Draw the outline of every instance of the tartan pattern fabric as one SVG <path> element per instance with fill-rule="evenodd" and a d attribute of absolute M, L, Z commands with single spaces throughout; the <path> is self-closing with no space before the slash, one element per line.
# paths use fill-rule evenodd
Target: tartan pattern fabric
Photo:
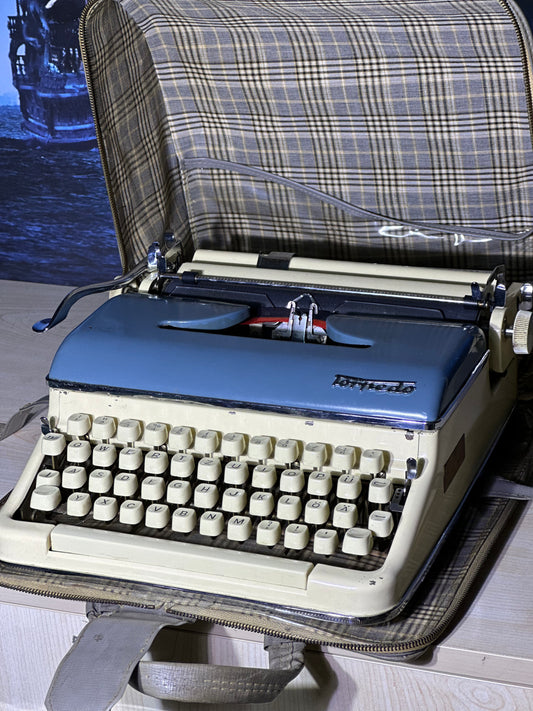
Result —
<path fill-rule="evenodd" d="M 209 0 L 105 0 L 92 6 L 83 30 L 87 49 L 87 70 L 93 90 L 111 196 L 126 267 L 138 260 L 151 242 L 171 230 L 182 243 L 186 256 L 199 247 L 248 251 L 289 250 L 306 256 L 462 267 L 489 268 L 504 261 L 513 279 L 532 275 L 533 241 L 527 234 L 533 226 L 533 162 L 529 88 L 524 39 L 511 7 L 496 0 Z M 226 169 L 187 167 L 202 157 L 256 167 L 392 219 L 381 220 L 355 216 L 288 187 Z M 395 224 L 394 219 L 458 227 L 452 234 Z M 469 233 L 469 228 L 500 231 L 512 238 L 503 240 Z"/>

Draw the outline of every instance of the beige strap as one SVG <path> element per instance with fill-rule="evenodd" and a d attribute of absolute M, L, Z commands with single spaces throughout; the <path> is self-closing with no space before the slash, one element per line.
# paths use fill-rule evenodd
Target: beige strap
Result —
<path fill-rule="evenodd" d="M 162 610 L 152 610 L 114 605 L 94 604 L 89 606 L 88 616 L 92 618 L 77 638 L 56 672 L 46 699 L 46 708 L 51 711 L 108 711 L 120 700 L 129 682 L 141 692 L 160 699 L 204 703 L 238 703 L 269 702 L 302 670 L 304 645 L 269 637 L 264 640 L 269 656 L 269 669 L 240 668 L 202 664 L 149 662 L 141 661 L 159 630 L 166 626 L 178 626 L 195 621 L 194 618 L 170 616 Z"/>
<path fill-rule="evenodd" d="M 11 416 L 7 423 L 0 423 L 0 440 L 3 440 L 22 428 L 32 419 L 46 409 L 48 402 L 48 394 L 35 401 L 27 404 L 22 407 L 15 413 Z"/>
<path fill-rule="evenodd" d="M 265 637 L 265 644 L 269 657 L 269 669 L 245 668 L 200 664 L 149 662 L 140 662 L 132 678 L 132 685 L 143 693 L 160 699 L 187 702 L 222 704 L 265 703 L 274 700 L 291 680 L 297 676 L 303 667 L 303 644 L 269 637 Z"/>

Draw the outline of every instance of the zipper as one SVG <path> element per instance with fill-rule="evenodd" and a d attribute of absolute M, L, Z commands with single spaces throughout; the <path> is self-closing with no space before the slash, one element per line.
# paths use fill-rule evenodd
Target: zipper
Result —
<path fill-rule="evenodd" d="M 103 139 L 98 119 L 94 94 L 94 87 L 89 69 L 89 65 L 85 32 L 85 25 L 88 14 L 101 0 L 90 0 L 84 7 L 80 17 L 79 28 L 79 40 L 80 50 L 84 67 L 89 100 L 94 122 L 96 138 L 109 200 L 112 217 L 117 238 L 117 244 L 124 274 L 126 270 L 127 259 L 121 234 L 118 213 L 112 188 L 110 173 L 105 155 Z"/>
<path fill-rule="evenodd" d="M 291 633 L 289 637 L 279 632 L 260 625 L 241 623 L 215 616 L 197 614 L 194 609 L 174 613 L 170 610 L 169 614 L 194 616 L 197 620 L 244 631 L 288 639 L 310 645 L 321 645 L 341 649 L 355 653 L 378 656 L 382 658 L 408 654 L 412 657 L 426 648 L 440 637 L 458 612 L 470 592 L 472 584 L 491 553 L 495 544 L 499 540 L 503 530 L 508 524 L 509 518 L 516 509 L 519 502 L 513 501 L 507 501 L 497 520 L 484 540 L 481 555 L 478 554 L 470 565 L 461 585 L 460 591 L 454 598 L 444 615 L 432 631 L 424 636 L 410 642 L 368 644 L 364 643 L 335 642 L 328 638 L 319 635 L 311 637 Z M 297 627 L 299 623 L 286 618 L 283 622 Z M 283 619 L 283 609 L 275 616 Z M 336 624 L 343 624 L 336 619 Z M 308 624 L 313 621 L 306 619 Z M 324 617 L 322 621 L 328 621 Z"/>
<path fill-rule="evenodd" d="M 415 642 L 382 645 L 378 644 L 371 645 L 343 642 L 337 642 L 317 636 L 311 637 L 296 634 L 288 636 L 281 634 L 278 630 L 269 628 L 265 626 L 232 621 L 225 618 L 203 614 L 198 614 L 194 611 L 176 611 L 172 609 L 165 612 L 171 617 L 193 617 L 198 621 L 261 635 L 265 635 L 302 643 L 308 645 L 323 645 L 357 653 L 380 655 L 396 655 L 407 652 L 414 652 L 425 647 L 438 637 L 441 632 L 434 632 Z M 156 609 L 156 605 L 132 601 L 119 596 L 104 598 L 98 596 L 84 595 L 63 592 L 55 590 L 51 591 L 1 581 L 1 587 L 23 593 L 35 595 L 44 598 L 113 605 L 122 605 L 139 609 L 151 610 Z"/>
<path fill-rule="evenodd" d="M 521 24 L 513 9 L 507 0 L 498 0 L 498 2 L 510 19 L 514 27 L 517 38 L 522 63 L 525 89 L 525 96 L 527 107 L 530 131 L 533 135 L 533 94 L 531 85 L 533 73 L 531 58 L 526 42 Z"/>
<path fill-rule="evenodd" d="M 283 621 L 285 627 L 290 627 L 291 631 L 286 634 L 264 625 L 236 621 L 228 618 L 238 613 L 237 609 L 228 611 L 228 617 L 220 616 L 197 612 L 193 601 L 168 600 L 145 602 L 132 600 L 121 596 L 120 592 L 103 597 L 92 594 L 85 595 L 19 584 L 5 580 L 0 580 L 0 586 L 20 592 L 56 599 L 114 605 L 123 605 L 148 610 L 163 606 L 170 617 L 193 617 L 199 621 L 261 635 L 266 635 L 303 643 L 307 645 L 321 645 L 376 657 L 394 659 L 394 657 L 413 657 L 433 643 L 441 636 L 464 602 L 479 571 L 489 556 L 508 521 L 510 515 L 520 502 L 508 501 L 484 541 L 481 554 L 476 556 L 464 578 L 460 590 L 437 625 L 427 634 L 412 641 L 384 643 L 336 642 L 332 639 L 334 633 L 328 632 L 322 633 L 318 628 L 315 635 L 298 634 L 296 628 L 302 624 L 290 618 L 284 618 L 283 610 L 260 613 L 265 616 L 270 615 Z M 35 571 L 30 568 L 5 563 L 13 570 L 13 575 L 17 575 L 17 571 L 26 571 L 35 576 Z M 61 572 L 49 571 L 53 576 L 61 576 Z M 307 617 L 304 622 L 310 626 L 313 621 Z M 338 625 L 343 624 L 337 619 L 333 622 Z M 174 605 L 182 607 L 175 610 Z M 346 628 L 351 627 L 347 621 Z M 326 618 L 320 620 L 327 622 Z"/>
<path fill-rule="evenodd" d="M 98 148 L 100 155 L 111 211 L 116 233 L 119 252 L 124 272 L 127 264 L 127 257 L 123 243 L 115 200 L 112 189 L 110 173 L 105 155 L 102 134 L 98 120 L 94 95 L 94 88 L 89 68 L 85 30 L 86 22 L 89 14 L 101 0 L 89 0 L 82 12 L 79 25 L 79 43 L 84 66 L 89 99 L 95 126 L 95 130 Z M 507 0 L 498 0 L 498 2 L 513 24 L 518 42 L 519 50 L 522 62 L 525 94 L 530 131 L 533 136 L 533 93 L 532 86 L 533 68 L 522 29 L 521 23 Z"/>

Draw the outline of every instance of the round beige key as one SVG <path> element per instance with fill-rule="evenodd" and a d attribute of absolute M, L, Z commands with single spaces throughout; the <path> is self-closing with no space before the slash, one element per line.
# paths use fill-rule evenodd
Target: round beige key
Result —
<path fill-rule="evenodd" d="M 346 473 L 342 475 L 338 478 L 336 492 L 337 498 L 351 500 L 357 499 L 361 493 L 362 488 L 360 476 Z"/>
<path fill-rule="evenodd" d="M 222 471 L 220 458 L 204 457 L 198 461 L 197 468 L 197 479 L 200 481 L 214 482 L 218 480 Z"/>
<path fill-rule="evenodd" d="M 107 497 L 103 496 L 98 498 L 94 501 L 93 508 L 93 516 L 95 520 L 104 521 L 110 521 L 114 519 L 118 512 L 118 505 L 117 500 L 113 497 Z"/>
<path fill-rule="evenodd" d="M 148 474 L 152 474 L 156 475 L 160 474 L 164 474 L 168 467 L 168 454 L 164 451 L 158 450 L 148 451 L 145 456 L 144 465 L 145 472 Z"/>
<path fill-rule="evenodd" d="M 62 475 L 62 487 L 68 489 L 78 489 L 84 486 L 87 480 L 86 468 L 79 466 L 73 465 L 65 468 Z"/>
<path fill-rule="evenodd" d="M 154 503 L 147 507 L 145 513 L 145 525 L 149 528 L 158 529 L 162 529 L 166 527 L 170 520 L 170 510 L 168 506 L 164 504 L 158 504 Z"/>
<path fill-rule="evenodd" d="M 333 526 L 336 528 L 348 529 L 356 525 L 358 514 L 357 505 L 350 503 L 340 503 L 335 506 L 333 514 Z"/>
<path fill-rule="evenodd" d="M 246 448 L 246 441 L 244 435 L 240 433 L 226 433 L 222 438 L 220 450 L 223 455 L 229 457 L 237 457 L 243 454 Z"/>
<path fill-rule="evenodd" d="M 90 442 L 86 440 L 74 440 L 68 444 L 66 457 L 68 462 L 75 464 L 81 464 L 91 459 L 92 451 Z"/>
<path fill-rule="evenodd" d="M 138 480 L 135 474 L 127 472 L 119 472 L 115 477 L 114 481 L 113 492 L 115 496 L 118 496 L 128 498 L 132 497 L 136 493 L 138 486 Z"/>
<path fill-rule="evenodd" d="M 59 456 L 64 450 L 66 446 L 66 440 L 63 434 L 54 432 L 50 432 L 41 437 L 41 451 L 44 456 Z"/>
<path fill-rule="evenodd" d="M 382 538 L 386 538 L 392 533 L 394 525 L 392 514 L 390 511 L 373 511 L 368 518 L 368 529 L 377 537 Z"/>
<path fill-rule="evenodd" d="M 112 473 L 108 470 L 104 469 L 95 469 L 89 474 L 88 481 L 88 488 L 91 493 L 106 494 L 112 489 L 114 481 Z"/>
<path fill-rule="evenodd" d="M 119 421 L 116 434 L 118 440 L 126 444 L 131 444 L 141 439 L 142 427 L 141 422 L 135 419 L 128 418 Z"/>
<path fill-rule="evenodd" d="M 85 413 L 73 413 L 67 420 L 67 434 L 74 436 L 81 437 L 87 434 L 91 429 L 91 417 Z"/>
<path fill-rule="evenodd" d="M 142 522 L 144 519 L 145 512 L 143 503 L 138 500 L 133 500 L 129 499 L 122 503 L 119 510 L 119 521 L 124 524 L 131 525 L 136 525 Z"/>
<path fill-rule="evenodd" d="M 232 516 L 227 523 L 227 539 L 241 542 L 246 540 L 251 536 L 252 530 L 252 522 L 250 518 L 246 516 Z"/>
<path fill-rule="evenodd" d="M 242 461 L 232 461 L 227 463 L 224 469 L 224 483 L 231 485 L 243 485 L 247 480 L 249 475 L 249 471 L 247 463 Z"/>
<path fill-rule="evenodd" d="M 391 480 L 382 478 L 376 478 L 369 481 L 368 496 L 368 502 L 376 504 L 386 504 L 391 501 L 393 493 L 393 485 Z"/>
<path fill-rule="evenodd" d="M 320 529 L 315 532 L 313 542 L 313 549 L 314 553 L 322 555 L 333 555 L 338 547 L 339 541 L 337 531 L 330 529 Z"/>
<path fill-rule="evenodd" d="M 319 471 L 314 471 L 309 474 L 307 485 L 307 491 L 310 496 L 327 496 L 331 490 L 332 486 L 332 477 L 329 472 Z"/>
<path fill-rule="evenodd" d="M 305 483 L 305 476 L 303 471 L 294 469 L 286 469 L 281 472 L 279 484 L 280 491 L 287 493 L 298 493 L 303 490 Z"/>
<path fill-rule="evenodd" d="M 263 461 L 269 458 L 272 452 L 272 441 L 271 437 L 264 435 L 256 435 L 251 437 L 248 444 L 248 457 L 253 460 Z"/>
<path fill-rule="evenodd" d="M 211 537 L 215 537 L 221 534 L 224 528 L 224 523 L 225 523 L 223 514 L 220 512 L 208 511 L 210 512 L 205 512 L 201 515 L 199 523 L 199 530 L 200 534 Z"/>
<path fill-rule="evenodd" d="M 42 470 L 37 474 L 36 481 L 36 486 L 45 485 L 60 486 L 61 482 L 61 475 L 59 471 L 52 469 L 47 468 Z"/>
<path fill-rule="evenodd" d="M 278 500 L 277 511 L 276 515 L 278 519 L 290 521 L 294 521 L 298 519 L 301 513 L 302 507 L 302 503 L 299 497 L 291 495 L 284 495 Z"/>
<path fill-rule="evenodd" d="M 141 499 L 149 501 L 159 501 L 165 496 L 166 490 L 166 483 L 163 477 L 150 476 L 143 479 L 141 483 Z"/>
<path fill-rule="evenodd" d="M 223 511 L 235 513 L 240 513 L 245 509 L 247 502 L 247 493 L 242 489 L 230 487 L 225 490 L 223 494 L 221 507 Z"/>
<path fill-rule="evenodd" d="M 362 474 L 375 475 L 383 471 L 385 464 L 384 453 L 382 450 L 374 449 L 365 449 L 361 454 L 359 465 L 359 469 Z"/>
<path fill-rule="evenodd" d="M 269 520 L 263 520 L 258 525 L 256 529 L 256 542 L 257 544 L 271 547 L 277 544 L 281 537 L 281 526 L 279 521 Z"/>
<path fill-rule="evenodd" d="M 200 430 L 196 433 L 195 442 L 195 450 L 203 454 L 207 457 L 212 454 L 217 450 L 219 441 L 219 433 L 210 429 L 203 429 L 205 430 Z"/>
<path fill-rule="evenodd" d="M 170 473 L 172 477 L 187 478 L 195 471 L 196 466 L 194 457 L 190 454 L 178 453 L 172 457 L 170 467 Z"/>
<path fill-rule="evenodd" d="M 93 421 L 91 431 L 92 438 L 96 440 L 109 440 L 115 435 L 116 429 L 116 422 L 114 418 L 110 416 L 98 416 Z"/>
<path fill-rule="evenodd" d="M 144 441 L 148 446 L 155 447 L 159 447 L 166 443 L 168 436 L 168 428 L 166 424 L 159 422 L 151 422 L 146 425 L 144 433 Z"/>
<path fill-rule="evenodd" d="M 367 555 L 371 552 L 373 545 L 373 535 L 370 530 L 363 528 L 349 528 L 346 532 L 343 538 L 342 549 L 343 552 L 348 554 L 362 556 Z"/>
<path fill-rule="evenodd" d="M 275 503 L 273 493 L 260 491 L 261 492 L 254 492 L 251 496 L 249 502 L 249 511 L 252 516 L 262 517 L 266 517 L 270 515 L 274 509 Z"/>
<path fill-rule="evenodd" d="M 67 499 L 67 515 L 75 517 L 84 517 L 90 512 L 92 505 L 92 501 L 90 495 L 85 492 L 77 492 L 71 494 Z"/>
<path fill-rule="evenodd" d="M 287 526 L 284 535 L 284 546 L 289 549 L 300 550 L 304 549 L 307 545 L 309 541 L 309 530 L 306 525 L 293 523 Z"/>
<path fill-rule="evenodd" d="M 192 429 L 187 426 L 176 426 L 171 428 L 168 437 L 168 449 L 171 451 L 184 451 L 190 447 L 191 447 L 194 437 Z"/>
<path fill-rule="evenodd" d="M 331 467 L 336 470 L 347 472 L 355 465 L 356 455 L 355 447 L 351 446 L 339 445 L 333 449 L 331 460 Z"/>
<path fill-rule="evenodd" d="M 318 469 L 326 463 L 328 455 L 326 444 L 315 442 L 310 442 L 305 445 L 302 456 L 302 465 L 307 468 Z"/>
<path fill-rule="evenodd" d="M 92 455 L 92 460 L 93 466 L 100 468 L 112 467 L 117 458 L 117 453 L 116 448 L 114 445 L 107 443 L 99 443 L 93 448 Z"/>
<path fill-rule="evenodd" d="M 304 511 L 304 519 L 306 523 L 316 525 L 321 525 L 325 524 L 329 517 L 330 509 L 328 502 L 324 499 L 310 499 L 306 504 Z"/>
<path fill-rule="evenodd" d="M 37 487 L 36 487 L 32 493 L 30 501 L 30 507 L 35 510 L 47 512 L 52 511 L 61 504 L 61 494 L 60 490 L 57 486 L 49 485 L 42 485 Z"/>
<path fill-rule="evenodd" d="M 276 442 L 274 453 L 275 460 L 280 464 L 290 464 L 297 460 L 299 455 L 299 442 L 293 439 L 281 439 Z"/>
<path fill-rule="evenodd" d="M 258 465 L 254 467 L 252 474 L 252 485 L 254 488 L 267 489 L 273 488 L 277 480 L 277 469 L 272 465 Z"/>
<path fill-rule="evenodd" d="M 176 504 L 182 506 L 188 503 L 192 495 L 192 488 L 190 482 L 177 479 L 170 482 L 167 487 L 167 492 L 166 499 L 169 504 Z"/>
<path fill-rule="evenodd" d="M 218 501 L 219 493 L 217 486 L 209 483 L 202 483 L 197 485 L 194 491 L 194 506 L 205 509 L 210 509 L 214 507 Z"/>
<path fill-rule="evenodd" d="M 181 533 L 189 533 L 193 531 L 197 524 L 197 515 L 195 510 L 191 508 L 177 508 L 172 515 L 172 520 L 171 524 L 172 530 Z"/>
<path fill-rule="evenodd" d="M 135 471 L 141 467 L 143 463 L 143 451 L 139 448 L 125 447 L 120 451 L 119 456 L 118 465 L 121 470 L 131 471 Z"/>

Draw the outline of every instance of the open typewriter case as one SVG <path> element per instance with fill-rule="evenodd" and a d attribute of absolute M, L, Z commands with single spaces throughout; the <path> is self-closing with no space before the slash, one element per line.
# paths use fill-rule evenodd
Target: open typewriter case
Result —
<path fill-rule="evenodd" d="M 288 259 L 287 254 L 322 259 L 489 271 L 504 263 L 507 282 L 533 278 L 533 118 L 530 29 L 512 0 L 449 2 L 445 0 L 382 1 L 316 2 L 309 0 L 182 0 L 170 3 L 163 0 L 93 0 L 82 17 L 80 36 L 101 155 L 125 274 L 136 270 L 148 253 L 157 261 L 167 254 L 186 262 L 199 249 L 271 254 L 267 264 Z M 461 608 L 474 581 L 520 505 L 488 492 L 494 474 L 527 484 L 533 457 L 530 408 L 524 396 L 502 441 L 494 451 L 451 536 L 413 598 L 394 620 L 372 625 L 333 616 L 310 615 L 270 604 L 84 575 L 34 571 L 30 568 L 0 563 L 1 585 L 54 596 L 165 611 L 169 616 L 201 619 L 307 643 L 335 645 L 390 659 L 414 658 L 435 642 Z M 528 395 L 527 373 L 523 367 L 521 393 Z"/>

